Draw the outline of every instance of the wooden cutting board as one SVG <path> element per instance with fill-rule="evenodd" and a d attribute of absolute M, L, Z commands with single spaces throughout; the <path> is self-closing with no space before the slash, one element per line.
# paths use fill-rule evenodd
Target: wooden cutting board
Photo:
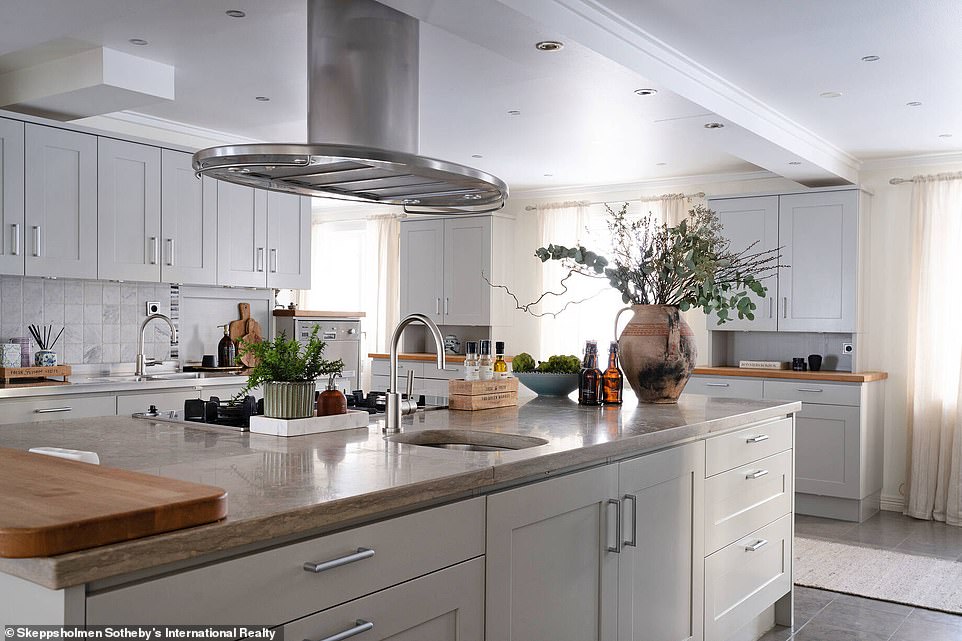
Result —
<path fill-rule="evenodd" d="M 247 333 L 247 326 L 250 319 L 250 303 L 239 303 L 238 305 L 240 316 L 239 320 L 230 321 L 228 329 L 230 337 L 235 343 Z"/>
<path fill-rule="evenodd" d="M 227 516 L 227 492 L 221 488 L 58 458 L 0 447 L 0 557 L 13 558 L 54 555 L 214 522 Z"/>

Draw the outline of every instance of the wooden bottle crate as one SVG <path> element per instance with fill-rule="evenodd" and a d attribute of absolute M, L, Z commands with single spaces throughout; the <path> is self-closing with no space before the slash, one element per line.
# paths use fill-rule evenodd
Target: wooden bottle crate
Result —
<path fill-rule="evenodd" d="M 0 381 L 9 381 L 17 379 L 42 379 L 56 377 L 62 377 L 65 382 L 72 372 L 70 365 L 62 365 L 60 366 L 55 366 L 16 368 L 0 368 Z"/>
<path fill-rule="evenodd" d="M 518 405 L 518 382 L 516 378 L 510 378 L 495 379 L 480 381 L 468 381 L 461 379 L 453 379 L 449 381 L 448 398 L 448 407 L 452 410 L 466 410 L 471 411 L 513 406 Z"/>

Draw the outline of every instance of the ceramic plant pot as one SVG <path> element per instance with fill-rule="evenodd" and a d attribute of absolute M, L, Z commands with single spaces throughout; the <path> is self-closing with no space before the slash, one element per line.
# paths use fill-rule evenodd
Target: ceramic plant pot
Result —
<path fill-rule="evenodd" d="M 677 307 L 662 305 L 635 305 L 620 310 L 616 316 L 615 323 L 617 331 L 618 319 L 623 312 L 632 310 L 633 316 L 618 338 L 620 359 L 624 377 L 641 403 L 676 403 L 693 370 L 697 356 L 694 334 Z"/>
<path fill-rule="evenodd" d="M 306 382 L 272 382 L 264 384 L 264 415 L 268 417 L 288 419 L 306 418 L 314 416 L 315 410 L 315 400 L 316 382 L 311 380 Z"/>

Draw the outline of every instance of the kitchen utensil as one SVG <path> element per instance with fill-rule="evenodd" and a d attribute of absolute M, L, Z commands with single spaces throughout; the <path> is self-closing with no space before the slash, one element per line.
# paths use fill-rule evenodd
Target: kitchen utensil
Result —
<path fill-rule="evenodd" d="M 5 489 L 0 495 L 0 557 L 16 557 L 50 556 L 217 521 L 227 516 L 227 493 L 220 488 L 0 447 L 0 485 Z M 37 505 L 38 497 L 42 497 L 42 509 L 22 509 L 26 505 Z"/>
<path fill-rule="evenodd" d="M 202 358 L 201 366 L 207 368 L 212 368 L 216 367 L 216 359 L 214 355 L 203 355 Z"/>
<path fill-rule="evenodd" d="M 808 356 L 808 366 L 811 371 L 820 371 L 822 364 L 823 359 L 821 355 L 817 354 L 812 354 Z"/>
<path fill-rule="evenodd" d="M 229 336 L 235 343 L 244 336 L 247 331 L 247 322 L 250 318 L 250 304 L 241 302 L 238 305 L 240 316 L 240 320 L 234 320 L 229 322 Z"/>
<path fill-rule="evenodd" d="M 263 334 L 261 326 L 258 321 L 249 317 L 246 324 L 246 331 L 241 340 L 246 343 L 254 343 L 263 341 Z M 257 364 L 257 360 L 255 356 L 251 354 L 243 354 L 240 358 L 241 363 L 247 367 L 252 367 Z"/>

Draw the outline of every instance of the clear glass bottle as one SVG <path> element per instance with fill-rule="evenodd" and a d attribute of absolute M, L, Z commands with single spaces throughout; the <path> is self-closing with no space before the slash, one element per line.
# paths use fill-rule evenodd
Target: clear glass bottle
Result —
<path fill-rule="evenodd" d="M 602 400 L 602 392 L 603 374 L 598 367 L 597 346 L 596 341 L 590 340 L 586 343 L 584 362 L 579 375 L 579 392 L 578 396 L 579 404 L 590 406 L 600 405 Z"/>
<path fill-rule="evenodd" d="M 618 364 L 618 345 L 617 341 L 611 341 L 609 351 L 608 367 L 603 375 L 603 403 L 607 405 L 618 405 L 622 404 L 623 394 L 623 377 Z"/>
<path fill-rule="evenodd" d="M 495 343 L 495 351 L 496 359 L 493 365 L 493 372 L 494 378 L 499 379 L 508 378 L 509 376 L 507 363 L 504 359 L 505 348 L 505 344 L 502 340 Z"/>
<path fill-rule="evenodd" d="M 465 358 L 464 364 L 465 368 L 465 376 L 464 380 L 469 381 L 474 381 L 479 380 L 478 343 L 475 341 L 466 341 Z"/>
<path fill-rule="evenodd" d="M 480 346 L 479 369 L 479 380 L 491 380 L 493 377 L 493 362 L 491 352 L 491 340 L 480 340 Z"/>

